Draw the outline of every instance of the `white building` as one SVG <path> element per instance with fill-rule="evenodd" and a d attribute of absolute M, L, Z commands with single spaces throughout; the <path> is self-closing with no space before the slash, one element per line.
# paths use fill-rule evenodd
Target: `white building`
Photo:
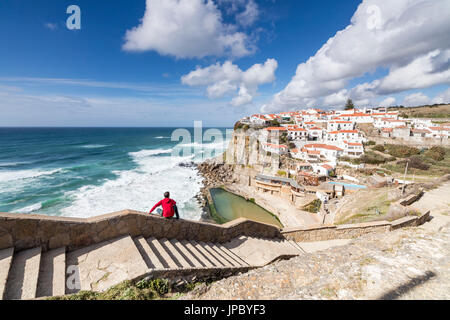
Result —
<path fill-rule="evenodd" d="M 364 139 L 360 132 L 356 130 L 342 130 L 338 131 L 332 131 L 327 133 L 325 139 L 328 142 L 335 142 L 339 144 L 343 143 L 344 141 L 355 142 L 362 142 Z"/>
<path fill-rule="evenodd" d="M 330 131 L 351 130 L 353 130 L 355 126 L 355 123 L 351 121 L 328 121 L 327 124 L 327 130 Z"/>
<path fill-rule="evenodd" d="M 288 148 L 286 145 L 282 145 L 267 143 L 263 143 L 262 145 L 263 149 L 267 152 L 278 154 L 280 155 L 285 154 L 288 152 Z"/>
<path fill-rule="evenodd" d="M 294 140 L 302 140 L 306 139 L 308 135 L 308 131 L 306 129 L 302 128 L 288 128 L 288 135 L 289 139 Z"/>

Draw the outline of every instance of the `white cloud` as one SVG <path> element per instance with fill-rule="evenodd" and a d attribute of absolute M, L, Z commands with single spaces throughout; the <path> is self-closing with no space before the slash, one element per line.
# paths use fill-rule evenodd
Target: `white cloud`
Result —
<path fill-rule="evenodd" d="M 387 98 L 380 102 L 379 105 L 381 107 L 387 107 L 394 106 L 396 102 L 396 99 L 393 97 L 387 97 Z"/>
<path fill-rule="evenodd" d="M 245 26 L 249 26 L 253 24 L 258 18 L 259 14 L 259 10 L 258 5 L 253 1 L 255 0 L 250 0 L 246 5 L 244 11 L 236 15 L 236 20 L 240 25 Z"/>
<path fill-rule="evenodd" d="M 379 68 L 388 68 L 389 72 L 388 77 L 369 84 L 364 84 L 366 88 L 352 88 L 349 95 L 356 94 L 367 95 L 358 100 L 371 99 L 389 90 L 400 91 L 415 88 L 422 88 L 441 83 L 448 83 L 448 79 L 450 39 L 450 0 L 398 0 L 394 1 L 376 0 L 364 0 L 359 6 L 351 20 L 351 24 L 328 40 L 316 54 L 298 66 L 295 75 L 284 89 L 275 95 L 271 101 L 262 107 L 262 111 L 275 111 L 303 105 L 308 101 L 314 100 L 319 104 L 323 103 L 326 97 L 336 94 L 348 85 L 349 80 L 362 76 Z M 408 74 L 423 75 L 422 79 L 404 79 Z"/>
<path fill-rule="evenodd" d="M 234 93 L 238 90 L 237 94 L 230 103 L 234 106 L 241 106 L 252 102 L 253 98 L 257 94 L 258 86 L 264 84 L 273 82 L 275 79 L 275 72 L 279 63 L 274 59 L 269 59 L 263 64 L 255 64 L 245 71 L 241 70 L 238 66 L 229 61 L 224 62 L 223 64 L 217 63 L 205 68 L 196 67 L 198 68 L 186 75 L 182 76 L 181 80 L 183 84 L 191 86 L 207 86 L 207 91 L 208 97 L 214 99 L 223 97 Z"/>
<path fill-rule="evenodd" d="M 348 98 L 348 90 L 344 89 L 336 93 L 334 93 L 325 97 L 323 103 L 324 106 L 331 106 L 335 107 L 337 106 L 344 105 L 346 101 Z"/>
<path fill-rule="evenodd" d="M 434 104 L 450 104 L 450 88 L 445 91 L 439 94 L 433 99 L 431 103 Z"/>
<path fill-rule="evenodd" d="M 450 50 L 435 50 L 416 59 L 404 66 L 390 70 L 391 71 L 386 77 L 382 79 L 378 87 L 378 92 L 383 94 L 387 93 L 398 92 L 406 90 L 424 88 L 439 84 L 450 83 Z"/>
<path fill-rule="evenodd" d="M 424 105 L 428 105 L 430 102 L 431 101 L 429 97 L 420 92 L 419 92 L 417 93 L 416 93 L 406 96 L 403 101 L 403 105 L 409 107 L 419 106 Z"/>
<path fill-rule="evenodd" d="M 223 23 L 221 12 L 212 0 L 146 0 L 146 10 L 140 25 L 126 32 L 123 49 L 129 51 L 142 51 L 153 50 L 162 55 L 168 55 L 180 58 L 201 58 L 207 56 L 224 56 L 241 57 L 251 54 L 255 49 L 246 34 L 238 31 L 236 26 Z"/>

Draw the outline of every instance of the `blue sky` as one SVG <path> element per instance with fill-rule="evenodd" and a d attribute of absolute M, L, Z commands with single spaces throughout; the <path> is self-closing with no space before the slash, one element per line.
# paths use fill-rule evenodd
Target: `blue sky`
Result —
<path fill-rule="evenodd" d="M 419 105 L 423 103 L 449 102 L 449 72 L 450 56 L 448 2 L 437 0 L 400 0 L 394 5 L 379 0 L 349 1 L 225 0 L 169 0 L 97 1 L 8 0 L 0 2 L 0 36 L 3 41 L 0 51 L 0 126 L 191 126 L 194 120 L 203 120 L 205 126 L 232 126 L 235 121 L 245 115 L 261 112 L 272 112 L 310 107 L 340 108 L 346 98 L 351 97 L 361 106 L 382 105 Z M 81 30 L 70 30 L 66 28 L 67 6 L 77 4 L 81 10 Z M 419 13 L 428 17 L 415 29 L 402 30 L 402 25 L 417 21 Z M 436 30 L 443 30 L 442 34 L 436 35 Z"/>

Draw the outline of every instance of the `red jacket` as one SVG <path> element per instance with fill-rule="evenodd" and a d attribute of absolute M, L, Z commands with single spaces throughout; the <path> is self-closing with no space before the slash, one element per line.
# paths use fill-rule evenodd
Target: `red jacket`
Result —
<path fill-rule="evenodd" d="M 169 198 L 164 198 L 164 199 L 155 204 L 153 208 L 151 209 L 149 213 L 152 213 L 158 206 L 162 205 L 163 211 L 163 216 L 167 218 L 175 216 L 174 215 L 174 210 L 173 206 L 177 203 L 173 200 Z"/>

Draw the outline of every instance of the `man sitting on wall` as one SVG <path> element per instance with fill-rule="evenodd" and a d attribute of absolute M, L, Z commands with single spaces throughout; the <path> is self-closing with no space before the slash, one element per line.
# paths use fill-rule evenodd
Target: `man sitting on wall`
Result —
<path fill-rule="evenodd" d="M 170 193 L 165 191 L 164 195 L 164 199 L 163 199 L 154 205 L 154 207 L 150 210 L 149 214 L 151 214 L 158 206 L 162 206 L 163 210 L 162 211 L 161 216 L 168 219 L 172 219 L 175 213 L 176 219 L 179 219 L 178 209 L 177 208 L 176 203 L 177 202 L 172 199 L 170 199 Z"/>

